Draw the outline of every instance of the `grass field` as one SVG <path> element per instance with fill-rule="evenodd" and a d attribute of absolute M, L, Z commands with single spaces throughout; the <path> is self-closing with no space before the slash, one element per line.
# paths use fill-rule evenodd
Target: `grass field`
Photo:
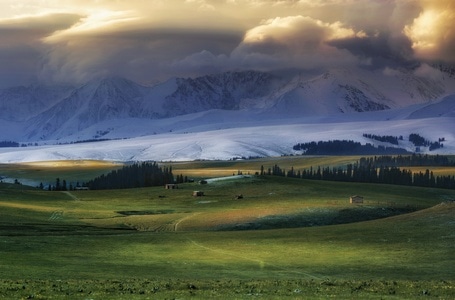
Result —
<path fill-rule="evenodd" d="M 17 179 L 21 182 L 28 183 L 33 183 L 30 185 L 37 186 L 41 183 L 45 184 L 55 184 L 56 178 L 64 179 L 68 182 L 84 182 L 94 178 L 95 177 L 113 170 L 121 168 L 123 164 L 114 162 L 104 161 L 82 160 L 73 160 L 69 161 L 46 161 L 11 164 L 0 164 L 0 176 L 4 176 L 13 179 Z"/>
<path fill-rule="evenodd" d="M 181 184 L 177 190 L 167 190 L 162 187 L 123 190 L 50 192 L 12 184 L 0 184 L 0 298 L 5 299 L 188 299 L 252 299 L 328 299 L 407 299 L 424 298 L 455 299 L 455 202 L 455 191 L 413 187 L 303 180 L 274 177 L 244 176 L 200 185 L 196 183 Z M 265 162 L 202 162 L 172 165 L 184 174 L 199 174 L 201 178 L 211 177 L 226 168 L 226 175 L 232 175 L 232 170 L 253 170 Z M 354 194 L 365 196 L 365 204 L 349 205 L 349 196 Z M 204 190 L 204 197 L 192 197 L 193 190 Z M 290 165 L 303 165 L 316 162 L 286 161 Z M 236 194 L 243 194 L 244 199 L 234 199 Z M 57 168 L 51 176 L 60 176 Z M 353 158 L 334 158 L 334 160 L 348 160 Z M 285 166 L 281 158 L 277 165 Z"/>
<path fill-rule="evenodd" d="M 345 165 L 349 163 L 355 163 L 361 156 L 283 156 L 285 157 L 261 158 L 249 160 L 225 161 L 205 161 L 183 162 L 175 162 L 168 164 L 172 166 L 175 174 L 182 174 L 199 178 L 210 177 L 227 176 L 238 173 L 240 171 L 244 174 L 259 172 L 262 165 L 266 170 L 276 164 L 282 168 L 288 170 L 292 168 L 298 170 L 309 169 L 312 165 L 314 168 L 321 165 L 321 167 Z"/>

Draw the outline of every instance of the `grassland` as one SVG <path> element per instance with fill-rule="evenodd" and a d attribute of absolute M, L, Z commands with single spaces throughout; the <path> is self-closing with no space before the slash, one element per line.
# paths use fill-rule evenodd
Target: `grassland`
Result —
<path fill-rule="evenodd" d="M 17 179 L 25 183 L 32 183 L 31 185 L 37 186 L 41 183 L 46 184 L 55 184 L 56 178 L 65 179 L 69 182 L 84 182 L 113 170 L 121 168 L 124 165 L 121 163 L 105 161 L 81 160 L 70 160 L 66 161 L 47 161 L 7 164 L 0 164 L 0 175 L 12 179 Z"/>
<path fill-rule="evenodd" d="M 295 299 L 403 299 L 428 298 L 455 299 L 455 234 L 455 191 L 398 186 L 314 181 L 276 177 L 245 176 L 201 185 L 194 183 L 181 184 L 177 190 L 166 190 L 162 187 L 124 190 L 49 192 L 12 184 L 0 184 L 0 299 L 163 299 L 168 298 Z M 254 174 L 258 165 L 276 162 L 268 160 L 242 162 L 201 162 L 173 164 L 175 172 L 190 176 L 208 177 L 221 174 L 218 170 L 225 170 L 227 176 L 240 170 Z M 318 165 L 317 161 L 290 161 L 280 158 L 279 166 Z M 348 198 L 353 194 L 361 194 L 367 201 L 362 205 L 349 205 Z M 192 190 L 204 190 L 205 197 L 192 197 Z M 234 199 L 236 194 L 243 194 L 244 199 Z M 60 176 L 56 167 L 52 176 Z M 349 156 L 335 160 L 351 160 Z"/>
<path fill-rule="evenodd" d="M 240 171 L 244 174 L 253 174 L 259 171 L 262 165 L 266 170 L 276 164 L 282 168 L 288 170 L 292 167 L 296 170 L 308 169 L 312 166 L 315 167 L 319 166 L 323 167 L 344 165 L 356 162 L 361 156 L 310 156 L 306 157 L 298 156 L 285 156 L 283 157 L 263 158 L 248 160 L 226 161 L 205 161 L 183 162 L 177 162 L 169 163 L 173 168 L 175 174 L 179 174 L 181 173 L 198 178 L 225 176 L 236 174 Z"/>

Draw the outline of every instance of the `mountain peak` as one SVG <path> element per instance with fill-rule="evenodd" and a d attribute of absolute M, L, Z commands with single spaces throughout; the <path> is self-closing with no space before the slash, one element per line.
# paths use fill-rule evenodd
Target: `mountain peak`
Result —
<path fill-rule="evenodd" d="M 63 138 L 104 122 L 114 123 L 127 118 L 159 119 L 214 110 L 224 110 L 250 112 L 276 118 L 308 117 L 333 115 L 344 113 L 364 112 L 399 108 L 431 102 L 448 94 L 455 93 L 455 78 L 447 76 L 435 76 L 446 79 L 440 81 L 425 78 L 411 70 L 395 70 L 389 71 L 358 69 L 335 69 L 319 74 L 301 72 L 293 77 L 258 71 L 235 71 L 190 78 L 176 78 L 155 86 L 147 87 L 121 77 L 115 76 L 93 80 L 75 89 L 51 90 L 42 93 L 37 87 L 25 87 L 14 89 L 0 90 L 0 118 L 10 121 L 24 122 L 24 139 L 30 141 L 41 139 L 56 139 Z"/>

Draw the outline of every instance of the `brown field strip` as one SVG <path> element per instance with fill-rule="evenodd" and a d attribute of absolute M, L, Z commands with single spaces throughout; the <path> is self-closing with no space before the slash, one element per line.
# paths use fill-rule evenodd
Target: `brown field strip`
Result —
<path fill-rule="evenodd" d="M 433 172 L 434 176 L 446 176 L 450 175 L 451 176 L 455 176 L 455 167 L 451 167 L 435 166 L 436 167 L 430 166 L 423 166 L 421 167 L 401 167 L 401 169 L 404 169 L 409 170 L 414 173 L 418 173 L 420 172 L 425 173 L 427 169 Z"/>

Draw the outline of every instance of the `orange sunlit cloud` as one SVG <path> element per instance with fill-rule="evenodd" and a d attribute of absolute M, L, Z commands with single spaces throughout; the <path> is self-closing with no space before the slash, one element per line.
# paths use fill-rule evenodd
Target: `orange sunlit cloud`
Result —
<path fill-rule="evenodd" d="M 451 0 L 310 0 L 139 0 L 121 1 L 99 0 L 44 0 L 40 1 L 0 0 L 0 63 L 4 66 L 0 72 L 0 86 L 28 83 L 36 80 L 74 82 L 82 82 L 97 76 L 118 75 L 145 82 L 165 79 L 171 76 L 189 76 L 209 72 L 245 69 L 268 69 L 293 67 L 314 69 L 340 66 L 368 64 L 373 67 L 384 68 L 413 60 L 455 62 L 455 32 L 452 25 L 455 21 L 455 2 Z"/>
<path fill-rule="evenodd" d="M 455 22 L 455 1 L 423 1 L 422 3 L 424 8 L 417 18 L 414 19 L 413 22 L 405 27 L 404 31 L 411 40 L 416 57 L 432 60 L 445 60 L 455 62 L 455 30 L 454 26 Z"/>

